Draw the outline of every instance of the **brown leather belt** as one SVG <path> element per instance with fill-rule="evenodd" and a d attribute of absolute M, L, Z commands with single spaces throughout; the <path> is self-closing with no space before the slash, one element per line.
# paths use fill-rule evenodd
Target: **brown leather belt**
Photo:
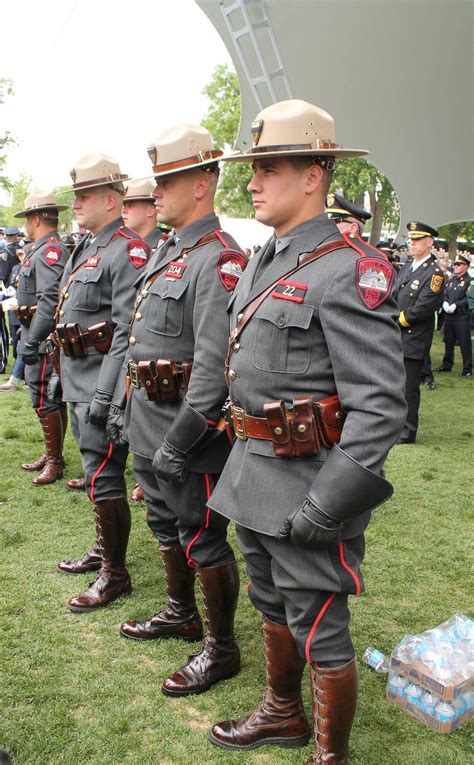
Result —
<path fill-rule="evenodd" d="M 257 417 L 249 414 L 239 407 L 231 404 L 229 409 L 231 422 L 236 437 L 242 440 L 252 439 L 272 441 L 275 454 L 281 457 L 304 457 L 316 454 L 324 447 L 328 448 L 339 442 L 345 418 L 338 396 L 332 395 L 316 402 L 310 396 L 294 398 L 292 410 L 287 411 L 284 401 L 268 402 L 263 406 L 265 417 Z"/>
<path fill-rule="evenodd" d="M 193 362 L 189 361 L 178 362 L 167 359 L 159 359 L 155 361 L 144 361 L 136 362 L 129 360 L 128 365 L 128 374 L 130 385 L 136 389 L 143 388 L 146 392 L 148 399 L 156 401 L 176 401 L 182 399 L 187 391 L 191 374 Z"/>
<path fill-rule="evenodd" d="M 78 323 L 57 324 L 56 329 L 53 334 L 53 343 L 61 348 L 65 356 L 79 358 L 86 356 L 88 352 L 88 347 L 93 347 L 100 353 L 106 354 L 111 347 L 114 331 L 112 326 L 108 321 L 104 321 L 83 330 Z"/>

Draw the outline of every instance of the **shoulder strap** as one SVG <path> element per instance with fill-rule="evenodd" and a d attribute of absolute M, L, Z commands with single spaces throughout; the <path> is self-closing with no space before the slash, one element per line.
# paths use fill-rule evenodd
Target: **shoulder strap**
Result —
<path fill-rule="evenodd" d="M 374 257 L 378 257 L 388 261 L 389 259 L 386 254 L 379 249 L 367 243 L 357 234 L 351 236 L 346 233 L 341 233 L 344 241 L 348 247 L 354 250 L 362 257 L 370 256 Z"/>
<path fill-rule="evenodd" d="M 112 239 L 116 239 L 121 236 L 127 239 L 135 239 L 142 240 L 142 236 L 135 231 L 129 227 L 123 225 L 116 230 Z"/>
<path fill-rule="evenodd" d="M 227 374 L 233 350 L 233 345 L 257 310 L 262 303 L 282 279 L 286 279 L 306 265 L 316 260 L 333 251 L 347 247 L 346 243 L 342 240 L 335 240 L 319 247 L 312 251 L 307 253 L 303 253 L 299 256 L 298 265 L 284 275 L 280 277 L 267 287 L 248 304 L 236 326 L 230 334 L 227 356 L 225 364 Z"/>

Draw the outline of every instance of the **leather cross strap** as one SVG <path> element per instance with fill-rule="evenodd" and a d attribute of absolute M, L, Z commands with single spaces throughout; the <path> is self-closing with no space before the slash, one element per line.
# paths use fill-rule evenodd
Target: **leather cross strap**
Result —
<path fill-rule="evenodd" d="M 321 246 L 310 252 L 300 254 L 298 261 L 298 265 L 282 276 L 280 276 L 269 286 L 264 289 L 246 308 L 238 321 L 236 326 L 229 335 L 228 349 L 225 364 L 225 372 L 226 380 L 228 383 L 228 373 L 233 352 L 233 346 L 252 317 L 266 298 L 274 289 L 280 281 L 287 279 L 304 266 L 320 258 L 329 253 L 339 249 L 347 248 L 347 244 L 341 238 Z"/>

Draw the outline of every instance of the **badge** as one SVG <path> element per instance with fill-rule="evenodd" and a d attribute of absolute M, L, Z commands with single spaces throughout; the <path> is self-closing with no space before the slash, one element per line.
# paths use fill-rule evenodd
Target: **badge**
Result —
<path fill-rule="evenodd" d="M 326 205 L 327 207 L 331 207 L 334 205 L 335 199 L 334 194 L 329 194 L 327 197 L 326 201 Z"/>
<path fill-rule="evenodd" d="M 386 261 L 382 259 L 367 257 L 359 258 L 357 263 L 356 282 L 357 289 L 363 302 L 368 309 L 372 310 L 382 304 L 389 295 L 392 285 L 395 273 L 393 267 Z"/>
<path fill-rule="evenodd" d="M 441 289 L 444 283 L 444 278 L 443 276 L 434 274 L 431 279 L 430 286 L 431 291 L 435 293 L 438 293 Z"/>
<path fill-rule="evenodd" d="M 417 223 L 415 222 L 411 222 L 410 225 L 410 229 L 411 231 L 415 231 L 417 228 Z"/>
<path fill-rule="evenodd" d="M 57 247 L 53 246 L 49 246 L 45 251 L 45 257 L 47 262 L 49 266 L 53 266 L 59 261 L 61 254 L 61 249 Z"/>
<path fill-rule="evenodd" d="M 234 251 L 224 250 L 220 255 L 217 268 L 220 279 L 226 291 L 231 292 L 234 290 L 247 265 L 247 261 L 244 256 Z"/>
<path fill-rule="evenodd" d="M 178 261 L 174 261 L 169 264 L 167 269 L 164 274 L 165 278 L 170 279 L 181 279 L 188 264 L 183 262 Z"/>
<path fill-rule="evenodd" d="M 272 298 L 285 300 L 298 303 L 304 302 L 304 298 L 309 285 L 301 283 L 285 280 L 280 280 L 275 289 L 271 294 Z"/>
<path fill-rule="evenodd" d="M 410 286 L 410 289 L 417 290 L 419 286 L 419 280 L 414 280 Z"/>
<path fill-rule="evenodd" d="M 263 120 L 257 120 L 252 123 L 251 128 L 251 133 L 254 147 L 257 145 L 260 138 L 263 127 Z"/>
<path fill-rule="evenodd" d="M 139 268 L 144 266 L 147 263 L 149 255 L 149 250 L 148 245 L 144 242 L 140 240 L 135 240 L 131 239 L 128 244 L 128 256 L 130 261 L 135 268 Z"/>
<path fill-rule="evenodd" d="M 84 268 L 87 269 L 96 268 L 98 265 L 100 261 L 101 257 L 96 255 L 97 256 L 90 256 L 84 265 Z"/>
<path fill-rule="evenodd" d="M 5 252 L 1 252 L 0 254 L 0 258 L 5 261 L 7 261 L 8 257 L 8 254 Z"/>

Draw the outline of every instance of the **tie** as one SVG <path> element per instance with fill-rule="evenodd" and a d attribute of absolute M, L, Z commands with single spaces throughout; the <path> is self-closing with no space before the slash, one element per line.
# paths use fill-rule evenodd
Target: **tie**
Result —
<path fill-rule="evenodd" d="M 174 235 L 170 235 L 162 246 L 155 250 L 153 254 L 153 268 L 161 262 L 167 255 L 171 247 L 176 245 L 176 240 Z"/>
<path fill-rule="evenodd" d="M 257 267 L 254 275 L 253 284 L 255 284 L 264 272 L 273 261 L 275 255 L 276 245 L 276 238 L 274 235 L 269 241 L 267 246 L 264 251 L 257 255 L 258 259 Z"/>

